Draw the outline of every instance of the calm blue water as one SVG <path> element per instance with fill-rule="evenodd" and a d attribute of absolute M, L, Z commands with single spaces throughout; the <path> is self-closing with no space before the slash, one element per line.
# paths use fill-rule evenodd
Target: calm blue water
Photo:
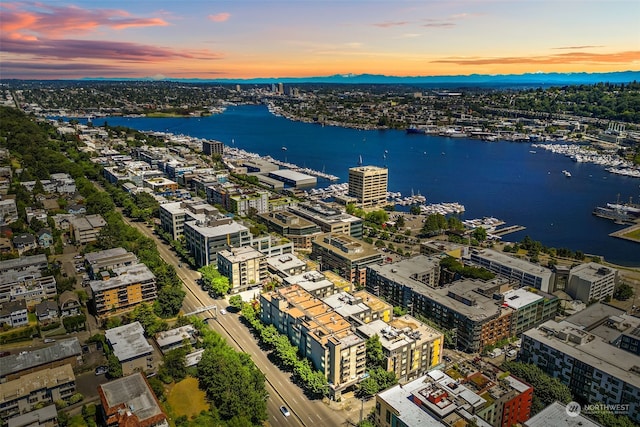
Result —
<path fill-rule="evenodd" d="M 240 106 L 227 109 L 225 113 L 204 118 L 107 118 L 109 125 L 120 125 L 142 130 L 163 131 L 222 141 L 226 144 L 339 176 L 342 183 L 347 180 L 349 167 L 356 166 L 361 155 L 364 164 L 389 167 L 389 189 L 409 196 L 412 191 L 425 195 L 428 203 L 455 201 L 466 205 L 466 218 L 493 216 L 506 221 L 508 225 L 518 224 L 527 227 L 524 231 L 504 236 L 505 240 L 519 242 L 526 234 L 550 247 L 563 247 L 604 256 L 608 261 L 625 265 L 640 266 L 640 245 L 607 236 L 622 227 L 608 220 L 596 218 L 591 213 L 595 206 L 615 201 L 620 193 L 620 201 L 640 200 L 640 179 L 613 175 L 596 165 L 575 163 L 566 157 L 539 150 L 533 155 L 529 143 L 489 143 L 463 138 L 452 139 L 426 135 L 408 135 L 403 131 L 365 131 L 296 122 L 271 115 L 264 106 Z M 567 178 L 560 172 L 564 169 L 570 171 L 573 178 Z M 94 120 L 95 125 L 103 125 L 104 119 Z"/>

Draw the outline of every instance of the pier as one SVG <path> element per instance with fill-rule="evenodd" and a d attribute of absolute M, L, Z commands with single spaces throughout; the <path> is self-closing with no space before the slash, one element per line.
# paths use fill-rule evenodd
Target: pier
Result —
<path fill-rule="evenodd" d="M 499 229 L 497 229 L 490 234 L 492 234 L 501 237 L 507 234 L 508 234 L 524 230 L 526 227 L 519 225 L 512 225 L 514 226 L 509 226 Z"/>

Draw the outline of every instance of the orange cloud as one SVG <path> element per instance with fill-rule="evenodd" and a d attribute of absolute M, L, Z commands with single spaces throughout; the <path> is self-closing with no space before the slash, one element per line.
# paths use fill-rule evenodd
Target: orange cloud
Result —
<path fill-rule="evenodd" d="M 585 63 L 630 63 L 636 61 L 640 61 L 640 51 L 625 51 L 623 52 L 607 53 L 603 54 L 583 52 L 573 52 L 546 56 L 524 57 L 506 57 L 484 58 L 452 58 L 430 61 L 433 63 L 438 63 L 462 65 L 490 65 L 513 64 L 538 64 L 555 65 Z"/>
<path fill-rule="evenodd" d="M 73 6 L 53 6 L 40 3 L 15 3 L 1 6 L 2 18 L 0 22 L 0 29 L 4 32 L 18 32 L 34 34 L 50 37 L 63 36 L 70 33 L 81 33 L 90 31 L 99 27 L 106 27 L 116 29 L 123 29 L 133 27 L 164 26 L 170 25 L 161 18 L 140 18 L 132 17 L 127 11 L 111 9 L 97 9 L 93 10 L 83 9 Z"/>
<path fill-rule="evenodd" d="M 209 14 L 208 19 L 214 22 L 223 22 L 227 21 L 230 17 L 230 13 L 223 12 L 225 13 L 219 13 L 214 15 L 210 15 Z"/>

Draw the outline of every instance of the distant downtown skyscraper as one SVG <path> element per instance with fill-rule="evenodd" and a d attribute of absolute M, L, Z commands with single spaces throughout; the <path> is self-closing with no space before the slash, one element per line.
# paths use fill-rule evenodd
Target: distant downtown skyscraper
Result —
<path fill-rule="evenodd" d="M 357 199 L 357 205 L 363 208 L 381 206 L 386 204 L 387 196 L 388 174 L 388 169 L 375 166 L 360 166 L 349 169 L 349 186 L 348 195 Z"/>

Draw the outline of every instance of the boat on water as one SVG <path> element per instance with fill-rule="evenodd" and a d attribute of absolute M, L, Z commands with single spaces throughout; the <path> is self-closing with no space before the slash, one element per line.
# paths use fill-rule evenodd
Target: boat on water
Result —
<path fill-rule="evenodd" d="M 529 152 L 533 154 L 534 154 L 538 153 L 534 150 L 530 150 Z"/>
<path fill-rule="evenodd" d="M 287 147 L 283 146 L 281 148 L 282 151 L 287 151 Z"/>
<path fill-rule="evenodd" d="M 562 173 L 568 178 L 570 178 L 572 176 L 570 172 L 566 170 L 563 170 Z"/>
<path fill-rule="evenodd" d="M 606 207 L 597 207 L 593 210 L 592 214 L 599 217 L 612 220 L 615 222 L 620 224 L 633 223 L 636 217 L 622 210 Z"/>

